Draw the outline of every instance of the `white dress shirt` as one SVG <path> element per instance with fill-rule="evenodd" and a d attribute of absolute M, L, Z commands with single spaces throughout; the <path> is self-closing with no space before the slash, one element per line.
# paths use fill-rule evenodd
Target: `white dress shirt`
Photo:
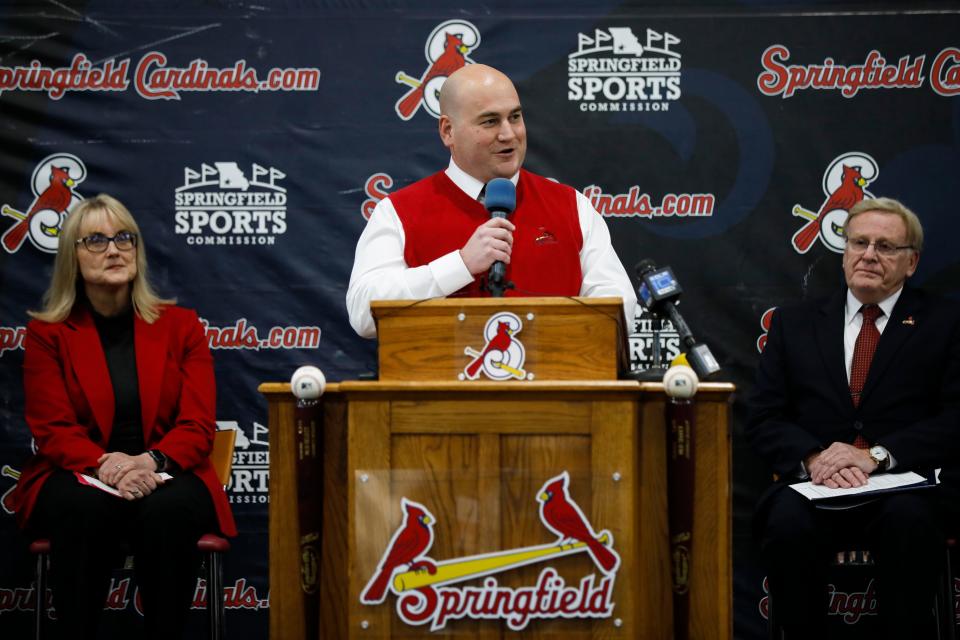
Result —
<path fill-rule="evenodd" d="M 410 268 L 404 260 L 405 230 L 388 195 L 377 204 L 358 242 L 346 300 L 351 325 L 360 336 L 371 338 L 376 336 L 376 328 L 369 304 L 373 300 L 406 299 L 418 300 L 448 296 L 474 281 L 457 249 L 425 265 Z M 591 297 L 618 296 L 622 298 L 627 321 L 632 323 L 636 298 L 633 286 L 611 244 L 609 231 L 605 222 L 586 197 L 576 191 L 578 216 L 583 238 L 580 254 L 582 281 L 579 295 Z M 458 167 L 451 158 L 446 174 L 457 187 L 476 200 L 485 185 Z M 516 185 L 519 179 L 519 172 L 510 179 Z"/>

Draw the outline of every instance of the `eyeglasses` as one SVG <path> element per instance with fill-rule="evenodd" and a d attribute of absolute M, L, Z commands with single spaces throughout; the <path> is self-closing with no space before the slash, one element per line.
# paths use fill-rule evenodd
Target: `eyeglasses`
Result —
<path fill-rule="evenodd" d="M 846 247 L 852 253 L 857 254 L 861 254 L 866 252 L 868 248 L 872 245 L 876 253 L 883 257 L 889 258 L 895 256 L 899 251 L 907 249 L 913 249 L 912 245 L 895 245 L 889 242 L 883 240 L 875 241 L 870 241 L 864 238 L 846 238 Z"/>
<path fill-rule="evenodd" d="M 117 249 L 123 251 L 127 251 L 132 249 L 137 246 L 137 234 L 127 231 L 121 231 L 112 237 L 99 233 L 95 233 L 80 239 L 76 241 L 77 246 L 81 244 L 89 251 L 93 253 L 101 253 L 106 251 L 110 242 L 113 241 Z"/>

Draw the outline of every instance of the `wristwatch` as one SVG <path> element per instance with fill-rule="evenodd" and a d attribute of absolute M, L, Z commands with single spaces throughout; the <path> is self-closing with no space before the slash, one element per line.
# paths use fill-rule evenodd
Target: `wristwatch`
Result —
<path fill-rule="evenodd" d="M 157 466 L 156 472 L 163 472 L 167 465 L 167 457 L 160 451 L 156 449 L 152 449 L 147 452 L 150 456 L 155 462 Z"/>
<path fill-rule="evenodd" d="M 885 471 L 889 465 L 889 452 L 885 447 L 878 445 L 872 447 L 868 450 L 868 454 L 873 461 L 877 464 L 877 471 Z"/>

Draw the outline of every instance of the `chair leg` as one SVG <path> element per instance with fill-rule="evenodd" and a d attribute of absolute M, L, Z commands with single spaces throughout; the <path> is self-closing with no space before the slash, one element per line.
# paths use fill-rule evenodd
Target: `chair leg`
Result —
<path fill-rule="evenodd" d="M 37 557 L 35 589 L 35 640 L 43 640 L 46 614 L 46 594 L 47 572 L 47 554 L 43 553 L 38 553 Z"/>
<path fill-rule="evenodd" d="M 223 640 L 225 632 L 225 610 L 223 580 L 223 572 L 221 554 L 217 552 L 209 552 L 207 564 L 207 605 L 209 620 L 210 640 Z"/>
<path fill-rule="evenodd" d="M 767 597 L 768 629 L 768 640 L 783 640 L 783 632 L 776 617 L 775 609 L 773 599 L 768 591 Z"/>
<path fill-rule="evenodd" d="M 953 589 L 953 574 L 951 562 L 951 549 L 949 545 L 945 552 L 945 574 L 938 589 L 937 606 L 937 617 L 940 640 L 956 640 L 956 610 Z"/>

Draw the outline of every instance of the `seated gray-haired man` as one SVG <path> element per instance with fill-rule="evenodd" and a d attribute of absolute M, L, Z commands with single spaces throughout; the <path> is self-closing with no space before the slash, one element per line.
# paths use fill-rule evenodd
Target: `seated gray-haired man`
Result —
<path fill-rule="evenodd" d="M 935 638 L 931 609 L 938 574 L 943 563 L 945 517 L 956 517 L 958 461 L 960 457 L 960 304 L 908 286 L 907 281 L 917 270 L 924 234 L 918 217 L 895 199 L 881 198 L 862 200 L 849 211 L 842 263 L 846 284 L 831 297 L 775 310 L 752 396 L 746 434 L 752 446 L 780 478 L 759 500 L 755 524 L 776 610 L 788 638 L 822 637 L 827 606 L 826 571 L 829 555 L 854 541 L 868 546 L 877 561 L 879 606 L 884 638 Z M 786 485 L 804 479 L 835 489 L 863 486 L 871 475 L 892 471 L 928 472 L 943 467 L 941 487 L 887 494 L 848 510 L 822 510 Z"/>

